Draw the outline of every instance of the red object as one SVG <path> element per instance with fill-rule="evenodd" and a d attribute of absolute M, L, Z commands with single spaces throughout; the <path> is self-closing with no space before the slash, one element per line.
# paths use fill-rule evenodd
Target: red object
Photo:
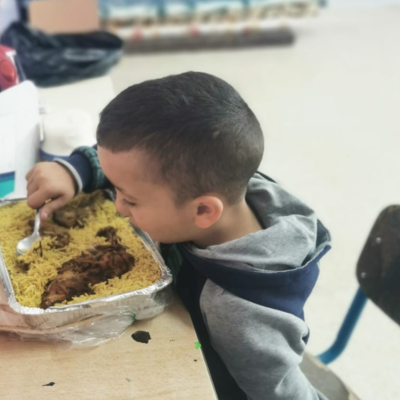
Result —
<path fill-rule="evenodd" d="M 142 40 L 143 38 L 143 34 L 141 29 L 140 28 L 136 28 L 132 36 L 133 36 L 133 40 L 138 42 Z"/>
<path fill-rule="evenodd" d="M 198 27 L 194 25 L 189 27 L 189 32 L 192 37 L 199 37 L 200 35 L 200 31 Z"/>
<path fill-rule="evenodd" d="M 18 74 L 14 59 L 16 54 L 15 50 L 6 46 L 0 45 L 0 91 L 3 91 L 9 88 L 18 84 L 19 82 Z"/>

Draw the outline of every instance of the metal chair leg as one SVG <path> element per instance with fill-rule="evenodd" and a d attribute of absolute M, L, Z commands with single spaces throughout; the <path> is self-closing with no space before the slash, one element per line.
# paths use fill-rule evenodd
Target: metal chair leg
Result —
<path fill-rule="evenodd" d="M 316 357 L 325 364 L 327 364 L 335 360 L 343 351 L 348 343 L 354 329 L 368 299 L 365 295 L 360 288 L 357 291 L 352 303 L 350 307 L 334 342 L 329 349 L 328 349 Z"/>

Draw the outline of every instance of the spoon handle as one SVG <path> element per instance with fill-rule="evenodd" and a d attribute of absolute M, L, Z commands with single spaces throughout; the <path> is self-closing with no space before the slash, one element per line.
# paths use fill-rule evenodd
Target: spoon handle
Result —
<path fill-rule="evenodd" d="M 41 207 L 39 207 L 36 211 L 35 221 L 34 226 L 34 234 L 39 234 L 40 224 L 40 213 Z"/>

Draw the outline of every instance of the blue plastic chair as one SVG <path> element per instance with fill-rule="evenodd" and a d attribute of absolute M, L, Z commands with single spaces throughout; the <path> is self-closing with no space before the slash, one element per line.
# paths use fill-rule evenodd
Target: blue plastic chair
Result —
<path fill-rule="evenodd" d="M 326 365 L 340 356 L 346 347 L 351 337 L 353 331 L 368 299 L 372 301 L 384 312 L 400 325 L 400 205 L 388 207 L 380 214 L 371 231 L 357 264 L 357 276 L 360 286 L 356 293 L 333 344 L 325 351 L 316 357 L 306 353 L 300 367 L 313 385 L 330 400 L 359 400 L 357 396 L 347 387 L 345 383 L 330 370 Z"/>
<path fill-rule="evenodd" d="M 369 298 L 383 311 L 396 322 L 400 325 L 400 205 L 386 207 L 379 216 L 373 227 L 359 259 L 357 266 L 357 277 L 360 285 L 351 304 L 334 342 L 327 350 L 317 356 L 324 364 L 328 364 L 340 356 L 346 347 L 368 299 Z"/>

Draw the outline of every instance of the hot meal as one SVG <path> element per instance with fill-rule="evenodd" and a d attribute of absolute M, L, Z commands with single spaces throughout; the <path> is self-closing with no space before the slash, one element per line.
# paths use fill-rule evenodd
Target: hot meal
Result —
<path fill-rule="evenodd" d="M 17 300 L 22 306 L 46 308 L 51 306 L 77 303 L 83 301 L 136 290 L 147 287 L 160 279 L 161 273 L 158 264 L 133 231 L 128 220 L 117 214 L 113 202 L 105 198 L 103 192 L 99 191 L 90 195 L 80 194 L 65 207 L 59 210 L 41 225 L 40 232 L 42 240 L 23 256 L 17 258 L 16 249 L 17 242 L 32 233 L 35 212 L 29 208 L 24 201 L 0 207 L 0 248 L 14 288 Z"/>

